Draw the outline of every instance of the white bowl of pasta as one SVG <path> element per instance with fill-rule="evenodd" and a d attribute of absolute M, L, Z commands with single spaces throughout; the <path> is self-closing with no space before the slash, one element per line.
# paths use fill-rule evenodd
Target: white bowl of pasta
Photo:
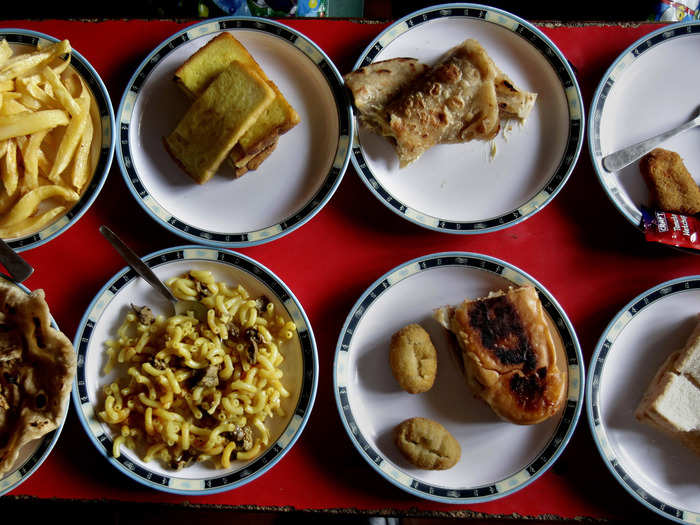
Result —
<path fill-rule="evenodd" d="M 71 47 L 71 42 L 30 30 L 0 28 L 0 160 L 0 236 L 17 252 L 41 245 L 62 233 L 78 220 L 96 198 L 107 176 L 115 148 L 114 115 L 109 95 L 99 75 L 86 59 Z"/>
<path fill-rule="evenodd" d="M 234 252 L 196 246 L 184 246 L 159 251 L 143 259 L 178 298 L 201 301 L 208 308 L 207 317 L 199 319 L 193 314 L 174 316 L 171 305 L 128 267 L 109 280 L 91 303 L 80 324 L 74 342 L 79 357 L 73 401 L 84 428 L 101 454 L 120 471 L 146 486 L 168 492 L 192 495 L 216 493 L 238 487 L 265 473 L 293 446 L 304 428 L 314 402 L 318 379 L 318 359 L 312 329 L 300 303 L 278 277 L 254 260 Z"/>

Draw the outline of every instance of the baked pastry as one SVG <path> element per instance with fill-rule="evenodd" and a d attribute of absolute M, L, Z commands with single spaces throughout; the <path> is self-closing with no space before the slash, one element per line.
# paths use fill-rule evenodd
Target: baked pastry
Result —
<path fill-rule="evenodd" d="M 263 79 L 250 67 L 234 61 L 228 65 L 193 103 L 175 129 L 165 140 L 166 149 L 177 162 L 196 182 L 203 184 L 211 178 L 233 147 L 275 97 L 275 93 Z"/>
<path fill-rule="evenodd" d="M 460 306 L 448 306 L 437 309 L 433 314 L 436 320 L 455 335 L 461 351 L 460 360 L 468 384 L 477 397 L 482 399 L 504 420 L 518 424 L 536 424 L 556 414 L 562 406 L 565 398 L 567 379 L 567 369 L 558 363 L 554 343 L 536 290 L 531 286 L 524 286 L 519 288 L 493 292 L 487 297 L 464 301 Z"/>
<path fill-rule="evenodd" d="M 686 168 L 678 153 L 660 148 L 656 148 L 642 158 L 640 162 L 640 170 L 649 189 L 653 205 L 664 211 L 673 212 L 688 215 L 700 214 L 700 189 Z"/>
<path fill-rule="evenodd" d="M 179 86 L 193 99 L 199 96 L 216 77 L 233 62 L 237 61 L 250 67 L 268 84 L 275 94 L 275 98 L 243 135 L 231 151 L 230 161 L 237 169 L 247 167 L 246 171 L 252 169 L 248 166 L 253 157 L 276 142 L 278 137 L 288 131 L 301 121 L 298 114 L 246 49 L 234 36 L 227 32 L 222 32 L 195 53 L 176 70 L 175 79 Z M 258 166 L 267 156 L 258 159 Z"/>
<path fill-rule="evenodd" d="M 700 315 L 698 321 L 695 328 L 682 349 L 672 353 L 665 361 L 654 376 L 635 412 L 635 418 L 677 439 L 696 453 L 700 454 Z"/>
<path fill-rule="evenodd" d="M 458 442 L 443 425 L 427 418 L 415 417 L 404 421 L 395 428 L 394 438 L 396 446 L 411 463 L 420 468 L 430 470 L 442 470 L 449 469 L 457 463 L 461 456 L 461 448 Z"/>
<path fill-rule="evenodd" d="M 24 445 L 47 434 L 59 426 L 65 413 L 76 369 L 76 355 L 70 340 L 62 333 L 51 327 L 51 318 L 42 289 L 28 294 L 9 282 L 0 279 L 0 477 L 11 469 Z"/>
<path fill-rule="evenodd" d="M 426 392 L 433 386 L 437 371 L 437 353 L 428 333 L 419 324 L 408 324 L 392 335 L 390 343 L 390 351 L 389 360 L 393 375 L 401 387 L 406 391 L 413 394 Z"/>

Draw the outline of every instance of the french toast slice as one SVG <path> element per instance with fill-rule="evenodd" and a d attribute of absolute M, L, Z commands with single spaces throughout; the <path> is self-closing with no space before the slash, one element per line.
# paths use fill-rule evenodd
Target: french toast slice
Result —
<path fill-rule="evenodd" d="M 175 71 L 175 81 L 192 99 L 198 97 L 215 78 L 232 62 L 237 61 L 254 69 L 258 75 L 266 81 L 275 94 L 274 100 L 258 117 L 254 124 L 245 132 L 236 145 L 237 152 L 232 151 L 231 161 L 240 168 L 247 163 L 240 164 L 242 158 L 259 152 L 271 145 L 279 135 L 284 134 L 300 122 L 299 115 L 284 97 L 275 84 L 266 75 L 262 69 L 246 49 L 234 36 L 227 32 L 222 32 L 197 51 Z"/>
<path fill-rule="evenodd" d="M 462 370 L 469 386 L 476 396 L 482 399 L 504 420 L 518 424 L 535 424 L 547 419 L 559 411 L 565 399 L 568 370 L 557 362 L 556 348 L 536 290 L 531 286 L 524 286 L 519 288 L 493 292 L 487 297 L 465 301 L 458 306 L 448 306 L 436 309 L 433 317 L 455 336 L 461 350 Z"/>
<path fill-rule="evenodd" d="M 196 182 L 203 184 L 212 177 L 233 146 L 252 125 L 264 110 L 275 99 L 275 93 L 264 79 L 260 77 L 254 69 L 235 60 L 227 66 L 193 103 L 174 130 L 164 141 L 167 150 L 178 163 Z"/>

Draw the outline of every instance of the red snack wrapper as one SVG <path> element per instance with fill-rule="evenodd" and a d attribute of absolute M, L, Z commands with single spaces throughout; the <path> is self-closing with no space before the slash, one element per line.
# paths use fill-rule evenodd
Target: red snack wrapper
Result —
<path fill-rule="evenodd" d="M 693 216 L 689 216 L 657 210 L 652 210 L 642 207 L 642 227 L 647 241 L 658 242 L 684 248 L 688 248 L 700 252 L 700 220 Z"/>

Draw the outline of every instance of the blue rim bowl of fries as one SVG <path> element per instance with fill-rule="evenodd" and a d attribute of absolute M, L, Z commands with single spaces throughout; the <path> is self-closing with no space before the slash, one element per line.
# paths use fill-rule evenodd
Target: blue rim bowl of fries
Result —
<path fill-rule="evenodd" d="M 23 29 L 0 29 L 0 235 L 15 251 L 22 251 L 39 246 L 58 236 L 76 222 L 94 201 L 105 182 L 115 149 L 114 114 L 109 95 L 99 75 L 86 59 L 70 47 L 70 42 L 37 32 Z"/>
<path fill-rule="evenodd" d="M 196 246 L 183 246 L 161 250 L 143 259 L 178 299 L 198 301 L 206 306 L 206 315 L 192 311 L 176 315 L 172 305 L 129 268 L 122 269 L 105 284 L 88 308 L 78 328 L 74 342 L 79 359 L 72 399 L 81 423 L 100 453 L 117 469 L 139 483 L 161 491 L 190 495 L 212 494 L 240 487 L 267 472 L 292 448 L 306 424 L 314 402 L 318 380 L 318 357 L 311 325 L 299 301 L 275 274 L 249 257 L 226 250 Z"/>

